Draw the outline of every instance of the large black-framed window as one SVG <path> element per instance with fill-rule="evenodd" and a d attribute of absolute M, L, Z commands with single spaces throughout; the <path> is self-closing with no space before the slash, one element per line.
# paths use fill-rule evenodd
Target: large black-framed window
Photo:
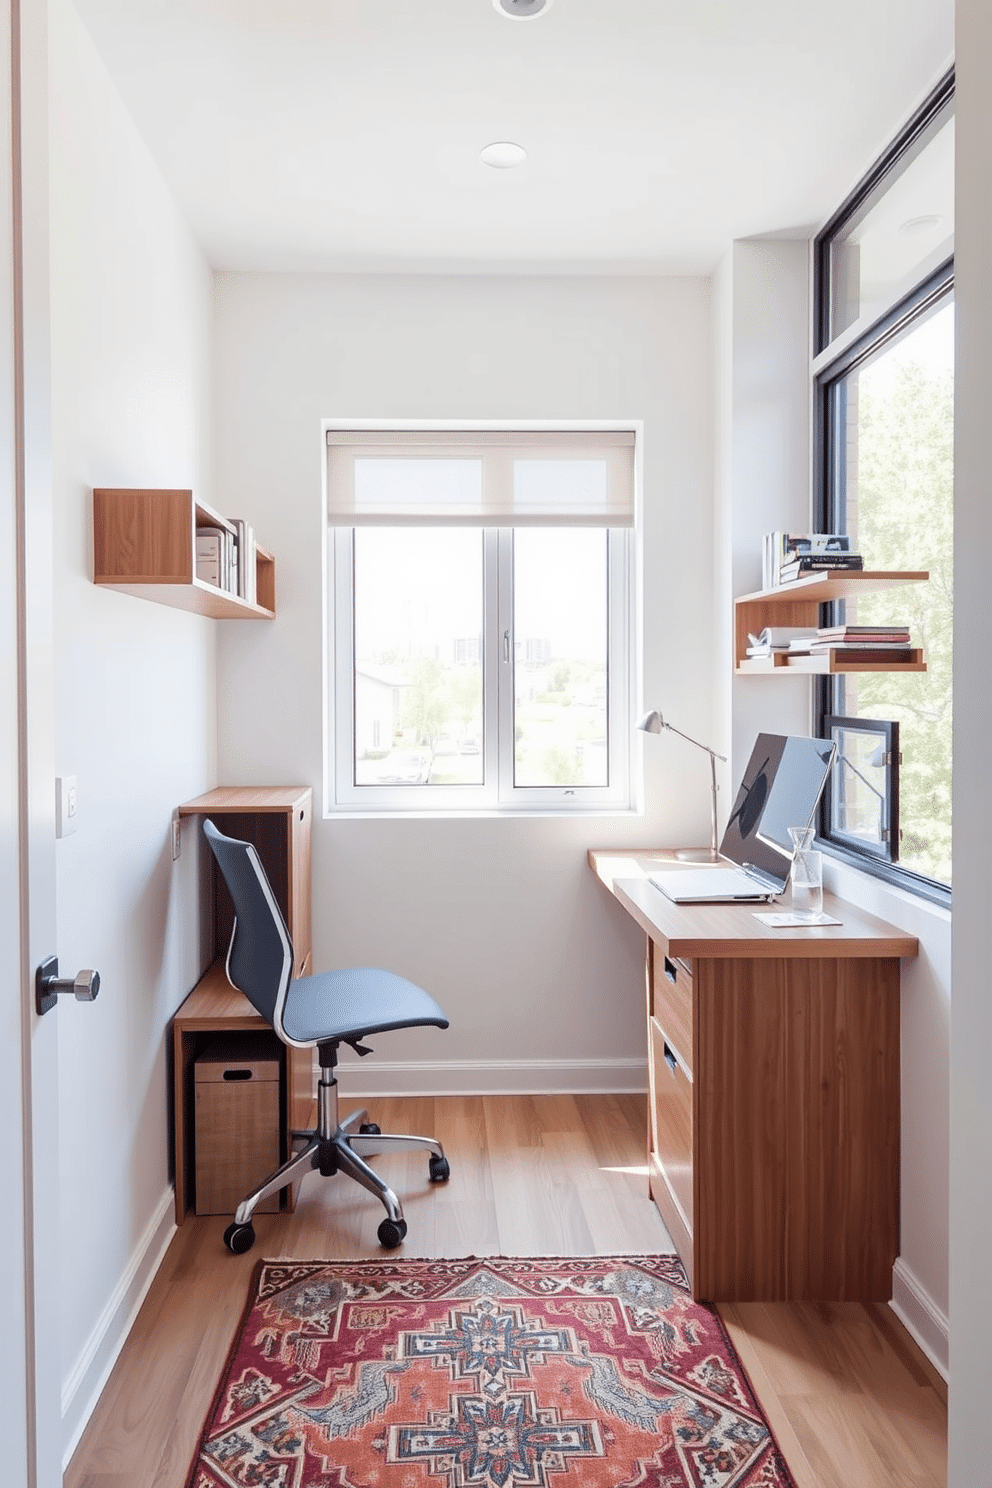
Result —
<path fill-rule="evenodd" d="M 826 807 L 820 818 L 822 844 L 841 857 L 938 902 L 951 902 L 951 722 L 953 469 L 953 76 L 948 76 L 817 238 L 814 248 L 815 337 L 818 354 L 814 359 L 814 519 L 818 530 L 848 533 L 867 570 L 930 571 L 929 583 L 881 590 L 829 607 L 827 623 L 906 624 L 926 658 L 926 673 L 868 670 L 818 678 L 815 699 L 817 732 L 826 737 L 831 717 L 897 725 L 902 756 L 900 801 L 883 806 L 898 824 L 884 851 L 837 826 Z"/>

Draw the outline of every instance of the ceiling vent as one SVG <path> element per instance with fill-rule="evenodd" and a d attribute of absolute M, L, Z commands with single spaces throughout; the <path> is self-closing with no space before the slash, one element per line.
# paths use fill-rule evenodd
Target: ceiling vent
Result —
<path fill-rule="evenodd" d="M 494 7 L 500 14 L 512 19 L 522 19 L 533 18 L 550 9 L 553 0 L 493 0 Z"/>

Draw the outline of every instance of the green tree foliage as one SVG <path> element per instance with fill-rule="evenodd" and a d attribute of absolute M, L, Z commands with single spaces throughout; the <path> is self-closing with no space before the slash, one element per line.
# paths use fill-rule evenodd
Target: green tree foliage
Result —
<path fill-rule="evenodd" d="M 436 659 L 422 655 L 414 658 L 411 684 L 405 691 L 402 714 L 404 728 L 413 729 L 419 741 L 427 743 L 432 750 L 438 735 L 442 732 L 447 718 L 446 669 Z"/>
<path fill-rule="evenodd" d="M 849 522 L 868 569 L 929 570 L 931 581 L 870 595 L 847 607 L 848 619 L 877 624 L 897 620 L 909 623 L 914 645 L 923 645 L 927 673 L 865 673 L 844 680 L 844 711 L 863 717 L 898 720 L 903 761 L 900 776 L 901 863 L 912 870 L 949 884 L 951 877 L 951 780 L 953 557 L 953 377 L 950 371 L 939 372 L 910 357 L 892 358 L 883 375 L 873 378 L 871 366 L 862 373 L 857 391 L 857 471 L 849 470 Z"/>

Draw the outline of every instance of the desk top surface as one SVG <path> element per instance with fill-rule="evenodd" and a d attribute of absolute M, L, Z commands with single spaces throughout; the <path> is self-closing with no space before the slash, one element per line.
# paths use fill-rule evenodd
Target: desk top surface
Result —
<path fill-rule="evenodd" d="M 218 787 L 178 807 L 179 816 L 232 813 L 287 813 L 306 806 L 312 795 L 312 788 L 305 786 L 284 786 L 280 787 Z"/>
<path fill-rule="evenodd" d="M 837 926 L 771 927 L 755 918 L 755 911 L 773 910 L 776 905 L 711 904 L 676 905 L 649 881 L 648 875 L 660 866 L 678 866 L 674 850 L 622 849 L 589 849 L 588 862 L 601 881 L 649 936 L 664 943 L 670 955 L 686 957 L 783 958 L 817 959 L 839 957 L 863 958 L 912 957 L 918 955 L 918 939 L 830 893 L 824 893 L 824 910 L 842 922 Z"/>

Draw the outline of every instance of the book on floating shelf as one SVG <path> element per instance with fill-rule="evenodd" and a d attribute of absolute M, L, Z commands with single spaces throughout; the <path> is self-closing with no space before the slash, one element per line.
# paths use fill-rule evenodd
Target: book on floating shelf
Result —
<path fill-rule="evenodd" d="M 909 627 L 899 625 L 875 626 L 842 625 L 822 627 L 806 635 L 798 633 L 790 640 L 788 648 L 791 654 L 820 654 L 831 651 L 841 655 L 854 653 L 867 660 L 866 652 L 880 653 L 874 659 L 909 660 L 911 649 Z"/>
<path fill-rule="evenodd" d="M 801 555 L 783 564 L 779 571 L 779 582 L 784 584 L 807 574 L 835 571 L 859 571 L 863 569 L 863 558 L 862 554 L 837 552 L 833 554 L 819 554 Z"/>
<path fill-rule="evenodd" d="M 199 527 L 196 532 L 196 575 L 200 580 L 218 587 L 223 587 L 222 580 L 223 547 L 221 530 L 213 527 Z"/>
<path fill-rule="evenodd" d="M 796 533 L 772 532 L 764 535 L 762 554 L 762 587 L 766 589 L 775 587 L 782 582 L 782 568 L 800 558 L 829 557 L 837 559 L 852 552 L 848 534 L 826 533 Z M 853 566 L 837 562 L 825 565 L 829 567 Z"/>
<path fill-rule="evenodd" d="M 884 643 L 909 643 L 910 633 L 908 626 L 892 624 L 876 626 L 856 623 L 817 628 L 816 639 L 818 643 L 865 642 L 873 644 Z"/>

